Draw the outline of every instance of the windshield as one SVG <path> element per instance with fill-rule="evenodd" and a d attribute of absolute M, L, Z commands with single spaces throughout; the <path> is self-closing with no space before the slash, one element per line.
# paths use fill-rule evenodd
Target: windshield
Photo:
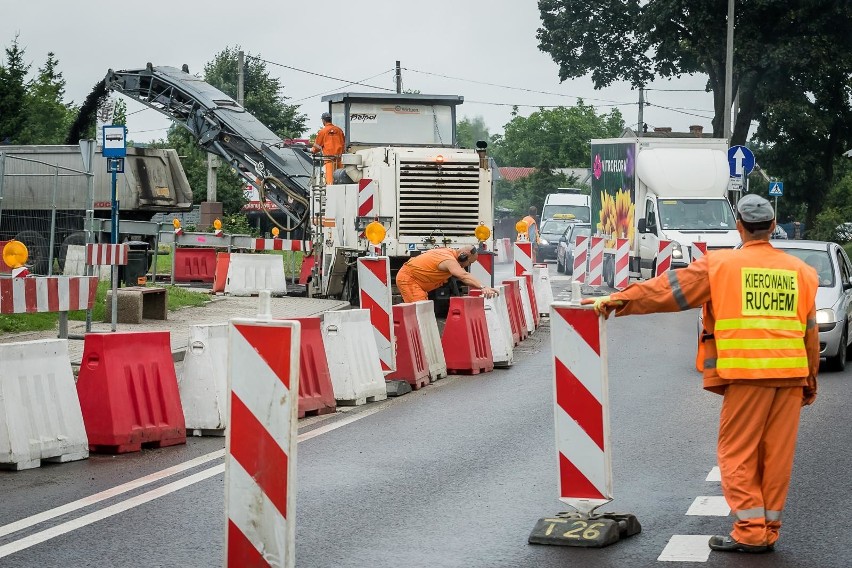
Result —
<path fill-rule="evenodd" d="M 834 271 L 829 253 L 825 250 L 803 249 L 786 248 L 781 250 L 800 259 L 817 271 L 820 287 L 834 287 Z"/>
<path fill-rule="evenodd" d="M 574 241 L 575 237 L 582 236 L 591 237 L 591 229 L 590 225 L 583 225 L 581 226 L 576 226 L 570 231 L 566 234 L 566 238 L 568 238 L 570 242 Z"/>
<path fill-rule="evenodd" d="M 542 217 L 546 219 L 552 219 L 557 214 L 570 214 L 574 215 L 576 220 L 587 223 L 590 222 L 590 207 L 583 205 L 546 205 L 542 213 Z"/>
<path fill-rule="evenodd" d="M 551 219 L 546 221 L 542 226 L 541 231 L 542 234 L 555 235 L 562 235 L 568 227 L 573 222 L 569 220 Z"/>
<path fill-rule="evenodd" d="M 678 230 L 735 230 L 735 223 L 728 200 L 723 199 L 659 199 L 659 206 L 661 229 Z"/>

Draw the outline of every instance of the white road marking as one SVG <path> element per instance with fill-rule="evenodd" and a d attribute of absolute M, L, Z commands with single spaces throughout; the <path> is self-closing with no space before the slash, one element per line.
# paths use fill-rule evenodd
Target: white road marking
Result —
<path fill-rule="evenodd" d="M 693 502 L 686 513 L 686 515 L 703 516 L 728 516 L 730 513 L 730 509 L 724 497 L 720 496 L 698 496 Z"/>
<path fill-rule="evenodd" d="M 721 475 L 720 470 L 718 466 L 714 466 L 710 471 L 706 477 L 706 481 L 711 482 L 721 482 Z"/>
<path fill-rule="evenodd" d="M 691 562 L 707 562 L 711 551 L 708 544 L 711 535 L 673 535 L 657 560 L 662 561 Z"/>
<path fill-rule="evenodd" d="M 320 427 L 298 435 L 298 442 L 300 442 L 308 440 L 346 425 L 379 412 L 387 408 L 387 405 L 381 405 L 381 406 L 368 410 L 359 413 L 333 422 L 333 423 Z"/>

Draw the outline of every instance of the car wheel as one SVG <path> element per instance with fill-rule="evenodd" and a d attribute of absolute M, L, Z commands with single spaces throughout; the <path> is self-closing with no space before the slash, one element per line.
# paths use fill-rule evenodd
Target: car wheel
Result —
<path fill-rule="evenodd" d="M 834 356 L 828 357 L 826 361 L 828 369 L 832 371 L 841 372 L 845 370 L 847 358 L 847 323 L 843 321 L 843 329 L 837 352 Z"/>
<path fill-rule="evenodd" d="M 564 264 L 560 261 L 558 257 L 557 258 L 557 272 L 559 273 L 563 273 L 565 272 L 565 268 Z"/>

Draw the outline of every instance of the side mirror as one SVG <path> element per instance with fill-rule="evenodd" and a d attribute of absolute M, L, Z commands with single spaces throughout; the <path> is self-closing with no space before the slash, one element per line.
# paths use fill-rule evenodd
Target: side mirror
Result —
<path fill-rule="evenodd" d="M 646 218 L 642 218 L 638 220 L 638 231 L 640 234 L 645 233 L 647 228 L 646 223 Z"/>

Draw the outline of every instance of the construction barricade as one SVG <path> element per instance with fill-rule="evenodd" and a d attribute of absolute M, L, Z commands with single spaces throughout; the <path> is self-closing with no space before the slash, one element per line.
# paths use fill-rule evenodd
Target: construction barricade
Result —
<path fill-rule="evenodd" d="M 514 344 L 506 296 L 507 286 L 501 285 L 494 288 L 499 292 L 497 296 L 484 299 L 484 305 L 489 339 L 494 367 L 507 368 L 514 363 Z M 470 295 L 475 297 L 482 296 L 482 292 L 478 290 L 472 290 Z"/>
<path fill-rule="evenodd" d="M 514 343 L 516 345 L 528 337 L 528 333 L 526 319 L 520 294 L 520 283 L 515 279 L 508 279 L 503 281 L 507 291 L 507 304 L 509 311 Z"/>
<path fill-rule="evenodd" d="M 231 253 L 224 293 L 236 296 L 250 296 L 255 295 L 262 290 L 269 290 L 273 296 L 285 295 L 287 291 L 282 256 L 270 254 L 235 254 Z"/>
<path fill-rule="evenodd" d="M 189 327 L 189 341 L 179 378 L 179 390 L 185 421 L 186 431 L 192 435 L 224 435 L 227 424 L 227 344 L 228 324 L 215 324 L 213 325 L 194 325 Z"/>
<path fill-rule="evenodd" d="M 448 373 L 459 374 L 475 374 L 492 371 L 494 367 L 493 357 L 490 344 L 483 297 L 464 296 L 466 297 L 451 297 L 447 316 L 442 337 L 442 344 L 447 365 Z"/>
<path fill-rule="evenodd" d="M 572 279 L 574 282 L 585 283 L 586 279 L 586 269 L 588 257 L 589 241 L 589 237 L 577 235 L 575 239 L 573 250 L 573 256 Z"/>
<path fill-rule="evenodd" d="M 690 263 L 698 260 L 707 254 L 707 242 L 694 242 L 690 247 Z"/>
<path fill-rule="evenodd" d="M 614 263 L 614 287 L 621 291 L 629 285 L 629 251 L 630 239 L 617 238 L 616 241 L 616 249 Z"/>
<path fill-rule="evenodd" d="M 328 311 L 323 316 L 322 333 L 335 400 L 341 405 L 359 405 L 383 400 L 387 398 L 386 382 L 382 370 L 368 309 Z"/>
<path fill-rule="evenodd" d="M 538 312 L 540 316 L 549 316 L 550 305 L 553 303 L 553 294 L 549 276 L 548 266 L 545 264 L 535 264 L 533 267 L 533 285 Z"/>
<path fill-rule="evenodd" d="M 301 285 L 306 285 L 311 275 L 313 268 L 315 265 L 315 257 L 312 255 L 307 255 L 302 258 L 298 283 Z"/>
<path fill-rule="evenodd" d="M 494 285 L 494 253 L 486 251 L 480 251 L 475 262 L 470 265 L 470 273 L 485 286 L 490 287 Z"/>
<path fill-rule="evenodd" d="M 526 277 L 516 277 L 510 280 L 517 282 L 519 289 L 518 293 L 521 303 L 521 308 L 524 318 L 526 330 L 529 335 L 533 334 L 536 328 L 535 325 L 536 319 L 534 316 L 530 299 L 530 294 L 528 289 Z"/>
<path fill-rule="evenodd" d="M 511 239 L 507 238 L 502 238 L 500 239 L 495 239 L 495 259 L 496 263 L 501 264 L 511 263 L 513 260 Z"/>
<path fill-rule="evenodd" d="M 0 313 L 5 314 L 47 312 L 62 312 L 91 309 L 97 290 L 97 277 L 46 277 L 4 278 L 0 279 Z"/>
<path fill-rule="evenodd" d="M 447 368 L 442 346 L 441 342 L 441 338 L 434 309 L 434 302 L 430 300 L 415 302 L 417 320 L 425 350 L 429 370 L 430 380 L 434 382 L 447 376 Z"/>
<path fill-rule="evenodd" d="M 531 271 L 533 263 L 533 256 L 532 243 L 525 241 L 515 241 L 513 250 L 515 273 L 516 276 L 520 276 L 526 271 Z"/>
<path fill-rule="evenodd" d="M 395 362 L 396 342 L 394 337 L 390 269 L 389 259 L 385 257 L 359 257 L 357 261 L 360 307 L 369 311 L 383 371 L 387 373 L 395 368 Z"/>
<path fill-rule="evenodd" d="M 176 247 L 174 250 L 174 272 L 173 276 L 175 282 L 196 282 L 213 283 L 215 279 L 217 259 L 217 254 L 215 249 L 211 248 L 200 248 Z"/>
<path fill-rule="evenodd" d="M 299 392 L 298 410 L 300 419 L 308 414 L 317 415 L 322 415 L 335 412 L 336 404 L 326 353 L 326 349 L 323 341 L 320 317 L 307 317 L 305 318 L 291 318 L 301 324 Z"/>
<path fill-rule="evenodd" d="M 0 344 L 0 466 L 20 470 L 38 467 L 42 461 L 64 462 L 88 458 L 88 442 L 68 354 L 68 343 L 64 338 L 25 342 Z"/>
<path fill-rule="evenodd" d="M 283 568 L 295 568 L 296 458 L 297 436 L 297 406 L 293 394 L 299 391 L 300 339 L 300 323 L 287 320 L 234 320 L 229 326 L 229 357 L 228 373 L 229 395 L 229 430 L 225 460 L 225 514 L 226 518 L 225 565 L 229 568 L 240 568 L 252 566 L 277 566 Z"/>
<path fill-rule="evenodd" d="M 589 264 L 588 285 L 594 287 L 601 287 L 603 283 L 603 262 L 605 238 L 594 236 L 590 238 Z"/>
<path fill-rule="evenodd" d="M 396 340 L 396 370 L 386 376 L 386 380 L 400 380 L 409 383 L 414 391 L 430 383 L 429 372 L 429 367 L 426 357 L 426 351 L 418 323 L 416 305 L 412 303 L 403 303 L 392 306 L 394 334 Z"/>
<path fill-rule="evenodd" d="M 671 269 L 671 265 L 673 248 L 673 241 L 661 240 L 660 239 L 658 247 L 658 252 L 655 259 L 655 270 L 653 276 L 658 276 Z"/>
<path fill-rule="evenodd" d="M 212 288 L 213 293 L 224 293 L 226 284 L 231 253 L 223 252 L 219 252 L 216 256 L 216 265 L 214 274 L 213 289 Z"/>
<path fill-rule="evenodd" d="M 613 480 L 611 464 L 606 338 L 603 318 L 590 309 L 563 303 L 555 303 L 551 312 L 551 337 L 554 371 L 554 409 L 558 475 L 559 499 L 576 512 L 558 514 L 551 518 L 539 519 L 529 538 L 530 543 L 553 544 L 583 547 L 602 547 L 639 532 L 641 528 L 634 515 L 594 512 L 597 508 L 607 504 L 613 498 Z"/>
<path fill-rule="evenodd" d="M 185 423 L 170 345 L 169 332 L 165 331 L 146 332 L 90 333 L 85 336 L 84 350 L 77 383 L 77 388 L 89 443 L 89 450 L 95 452 L 118 453 L 140 451 L 141 447 L 161 447 L 186 443 Z"/>
<path fill-rule="evenodd" d="M 526 279 L 527 291 L 528 294 L 535 327 L 537 329 L 540 324 L 540 319 L 536 296 L 534 288 L 534 284 L 533 277 L 531 272 L 526 272 L 521 276 Z"/>

